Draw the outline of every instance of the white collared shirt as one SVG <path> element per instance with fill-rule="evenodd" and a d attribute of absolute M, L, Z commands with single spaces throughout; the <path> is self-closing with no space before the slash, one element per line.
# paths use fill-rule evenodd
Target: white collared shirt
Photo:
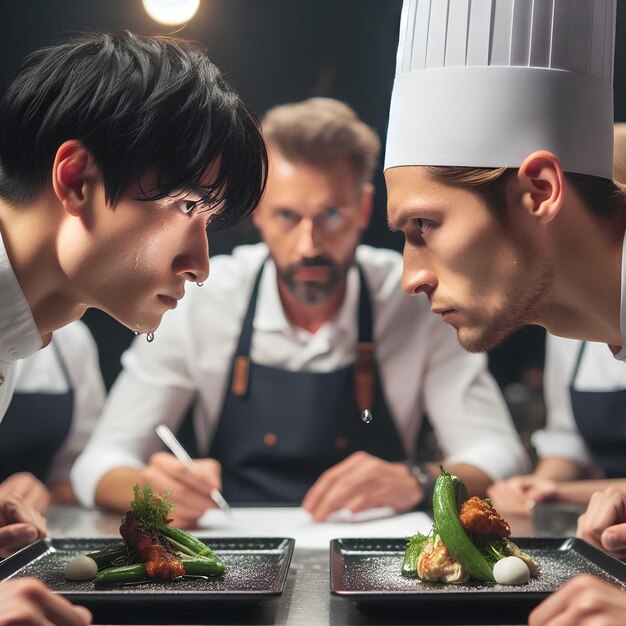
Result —
<path fill-rule="evenodd" d="M 2 238 L 0 233 L 0 421 L 4 415 L 13 393 L 15 382 L 15 362 L 28 356 L 42 347 L 42 340 L 33 318 L 32 314 L 10 263 Z"/>
<path fill-rule="evenodd" d="M 211 275 L 202 288 L 192 287 L 177 309 L 166 314 L 150 345 L 140 336 L 122 357 L 124 368 L 111 391 L 95 433 L 72 469 L 72 483 L 81 503 L 92 507 L 95 490 L 101 477 L 116 466 L 143 467 L 150 454 L 162 448 L 154 429 L 161 422 L 176 430 L 190 404 L 195 401 L 194 424 L 199 441 L 206 442 L 201 454 L 208 454 L 210 439 L 217 425 L 229 379 L 231 363 L 256 274 L 269 252 L 264 244 L 237 247 L 231 255 L 212 258 Z M 362 246 L 357 249 L 357 260 L 365 271 L 372 301 L 376 358 L 389 409 L 408 456 L 412 454 L 424 412 L 428 415 L 447 463 L 472 463 L 496 480 L 528 470 L 528 460 L 498 388 L 486 368 L 486 356 L 465 353 L 458 344 L 455 331 L 430 312 L 427 296 L 408 297 L 401 290 L 402 258 L 397 252 Z M 269 261 L 262 276 L 253 327 L 251 358 L 257 363 L 294 371 L 330 371 L 354 363 L 357 337 L 359 281 L 356 267 L 349 269 L 345 299 L 337 315 L 313 334 L 292 327 L 285 318 L 278 293 L 275 266 Z"/>
<path fill-rule="evenodd" d="M 546 427 L 532 434 L 532 443 L 540 458 L 555 456 L 565 458 L 587 467 L 593 466 L 593 459 L 577 427 L 572 410 L 570 394 L 570 385 L 582 342 L 575 340 L 558 337 L 547 334 L 544 379 L 544 393 L 546 404 Z M 587 342 L 574 384 L 574 389 L 578 391 L 604 392 L 626 389 L 626 366 L 614 358 L 604 343 Z"/>

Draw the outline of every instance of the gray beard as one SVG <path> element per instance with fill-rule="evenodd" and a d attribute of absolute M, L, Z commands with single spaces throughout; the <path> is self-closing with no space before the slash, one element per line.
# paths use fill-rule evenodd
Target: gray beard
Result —
<path fill-rule="evenodd" d="M 339 272 L 334 268 L 329 277 L 325 282 L 307 281 L 296 280 L 291 273 L 286 273 L 281 276 L 285 285 L 296 300 L 304 304 L 315 305 L 320 305 L 325 303 L 332 295 L 340 282 Z"/>

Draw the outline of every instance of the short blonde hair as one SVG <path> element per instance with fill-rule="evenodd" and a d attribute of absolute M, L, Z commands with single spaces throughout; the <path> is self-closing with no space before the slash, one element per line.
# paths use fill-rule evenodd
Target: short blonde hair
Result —
<path fill-rule="evenodd" d="M 295 162 L 300 161 L 317 165 L 323 164 L 342 157 L 347 157 L 352 164 L 356 181 L 360 185 L 371 181 L 378 162 L 380 150 L 380 140 L 376 132 L 364 123 L 350 107 L 344 103 L 334 99 L 317 97 L 298 102 L 280 105 L 272 108 L 267 112 L 262 121 L 262 132 L 267 143 L 271 146 L 275 146 L 287 159 Z"/>
<path fill-rule="evenodd" d="M 517 173 L 517 168 L 484 168 L 433 166 L 427 166 L 423 169 L 431 179 L 436 181 L 472 191 L 484 198 L 495 216 L 503 222 L 507 217 L 506 185 L 509 179 Z M 565 172 L 565 177 L 567 181 L 578 193 L 589 210 L 600 217 L 607 217 L 621 211 L 626 200 L 626 187 L 612 180 L 589 175 Z"/>

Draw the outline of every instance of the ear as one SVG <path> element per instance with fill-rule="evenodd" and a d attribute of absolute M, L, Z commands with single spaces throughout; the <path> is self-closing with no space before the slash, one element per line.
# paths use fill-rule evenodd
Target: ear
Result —
<path fill-rule="evenodd" d="M 91 153 L 78 140 L 69 140 L 60 145 L 56 153 L 52 169 L 52 184 L 55 194 L 67 212 L 75 216 L 82 214 L 86 203 L 89 199 L 89 189 L 100 176 L 100 172 Z"/>
<path fill-rule="evenodd" d="M 374 192 L 374 186 L 370 183 L 366 183 L 361 187 L 360 212 L 360 230 L 365 231 L 369 224 L 372 212 Z"/>
<path fill-rule="evenodd" d="M 521 187 L 523 205 L 531 215 L 535 217 L 542 223 L 548 223 L 554 219 L 560 210 L 564 200 L 565 184 L 564 173 L 560 161 L 553 153 L 543 150 L 532 153 L 527 157 L 519 167 L 517 179 Z"/>

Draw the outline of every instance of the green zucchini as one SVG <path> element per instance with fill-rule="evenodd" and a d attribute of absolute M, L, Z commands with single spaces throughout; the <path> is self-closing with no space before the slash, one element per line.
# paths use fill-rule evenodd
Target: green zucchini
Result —
<path fill-rule="evenodd" d="M 176 550 L 180 551 L 183 555 L 187 555 L 192 557 L 201 556 L 213 557 L 215 556 L 212 550 L 200 540 L 184 530 L 161 524 L 158 528 L 159 532 L 169 541 Z"/>
<path fill-rule="evenodd" d="M 433 514 L 435 522 L 435 528 L 451 555 L 461 564 L 471 577 L 478 580 L 488 582 L 494 582 L 493 568 L 474 544 L 466 533 L 459 519 L 459 510 L 457 499 L 462 482 L 459 478 L 448 473 L 442 468 L 435 484 L 433 495 Z"/>
<path fill-rule="evenodd" d="M 144 564 L 139 563 L 120 567 L 110 567 L 99 571 L 96 577 L 96 583 L 105 584 L 121 584 L 149 580 Z M 216 556 L 211 557 L 181 558 L 185 574 L 195 575 L 214 576 L 220 575 L 224 572 L 225 568 L 223 564 Z"/>
<path fill-rule="evenodd" d="M 128 565 L 120 567 L 112 567 L 106 568 L 98 572 L 96 576 L 96 583 L 107 584 L 119 584 L 149 580 L 143 563 Z"/>
<path fill-rule="evenodd" d="M 224 573 L 226 567 L 217 557 L 213 556 L 211 557 L 199 557 L 190 559 L 184 557 L 181 559 L 185 570 L 185 574 L 195 575 L 216 576 Z"/>

